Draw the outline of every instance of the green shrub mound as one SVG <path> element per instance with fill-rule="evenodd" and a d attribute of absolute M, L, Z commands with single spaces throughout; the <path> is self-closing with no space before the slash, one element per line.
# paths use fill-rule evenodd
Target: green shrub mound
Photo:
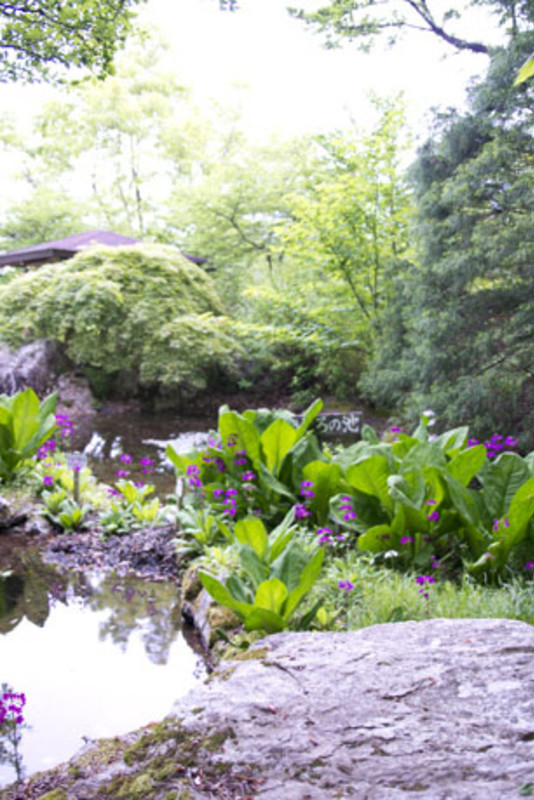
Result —
<path fill-rule="evenodd" d="M 215 377 L 234 373 L 236 360 L 242 353 L 209 276 L 171 247 L 156 245 L 137 245 L 117 248 L 94 247 L 68 261 L 44 266 L 15 278 L 0 288 L 0 339 L 14 347 L 42 338 L 49 338 L 62 344 L 72 363 L 85 372 L 102 394 L 118 383 L 129 386 L 135 392 L 146 390 L 169 391 L 191 394 L 206 388 Z"/>

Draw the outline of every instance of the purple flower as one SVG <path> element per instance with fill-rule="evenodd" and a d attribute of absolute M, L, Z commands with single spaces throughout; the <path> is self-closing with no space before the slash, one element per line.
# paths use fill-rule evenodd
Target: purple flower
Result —
<path fill-rule="evenodd" d="M 330 528 L 326 527 L 325 527 L 317 530 L 317 535 L 332 535 L 332 531 Z"/>
<path fill-rule="evenodd" d="M 131 455 L 126 453 L 124 453 L 120 456 L 119 460 L 123 463 L 128 464 L 132 463 L 133 459 Z"/>
<path fill-rule="evenodd" d="M 247 463 L 247 459 L 245 458 L 235 458 L 234 460 L 234 464 L 237 466 L 246 465 Z"/>
<path fill-rule="evenodd" d="M 223 460 L 219 458 L 215 458 L 215 463 L 216 467 L 219 472 L 224 472 L 226 468 L 225 464 Z"/>
<path fill-rule="evenodd" d="M 299 519 L 311 516 L 311 512 L 307 509 L 305 505 L 301 504 L 296 504 L 294 507 L 295 518 Z"/>
<path fill-rule="evenodd" d="M 338 584 L 338 588 L 343 590 L 347 593 L 348 593 L 354 589 L 354 585 L 348 580 L 343 580 L 345 581 L 340 581 Z"/>
<path fill-rule="evenodd" d="M 434 499 L 430 499 L 426 501 L 425 501 L 424 505 L 437 505 L 437 501 Z"/>
<path fill-rule="evenodd" d="M 44 487 L 52 487 L 54 483 L 54 481 L 53 476 L 49 475 L 45 475 L 42 482 Z"/>
<path fill-rule="evenodd" d="M 428 520 L 432 522 L 438 521 L 440 519 L 440 515 L 436 510 L 429 515 L 427 515 Z"/>
<path fill-rule="evenodd" d="M 189 478 L 189 485 L 192 487 L 202 487 L 202 481 L 196 475 Z"/>
<path fill-rule="evenodd" d="M 441 567 L 441 565 L 439 561 L 437 560 L 433 560 L 431 566 L 433 569 L 437 569 Z"/>
<path fill-rule="evenodd" d="M 111 496 L 120 496 L 121 493 L 117 490 L 113 488 L 109 488 L 107 491 L 107 494 Z"/>
<path fill-rule="evenodd" d="M 134 487 L 138 489 L 140 489 L 144 487 L 145 486 L 144 482 L 140 481 L 135 483 L 134 482 Z"/>
<path fill-rule="evenodd" d="M 315 493 L 310 489 L 304 488 L 299 491 L 300 496 L 311 499 L 311 498 L 315 497 Z"/>
<path fill-rule="evenodd" d="M 534 561 L 529 561 L 525 563 L 524 568 L 529 571 L 530 571 L 534 570 Z"/>
<path fill-rule="evenodd" d="M 352 505 L 352 497 L 345 495 L 344 495 L 340 497 L 341 501 L 351 503 Z"/>
<path fill-rule="evenodd" d="M 148 467 L 153 465 L 153 460 L 149 458 L 141 458 L 140 461 L 141 466 Z"/>
<path fill-rule="evenodd" d="M 219 499 L 222 497 L 223 493 L 223 489 L 219 488 L 213 490 L 213 498 L 215 499 Z"/>
<path fill-rule="evenodd" d="M 124 478 L 128 477 L 129 473 L 129 471 L 125 470 L 117 470 L 116 473 L 116 477 L 119 478 Z"/>
<path fill-rule="evenodd" d="M 475 439 L 469 438 L 467 444 L 467 448 L 470 448 L 480 443 L 478 439 Z"/>
<path fill-rule="evenodd" d="M 347 510 L 352 512 L 353 508 L 352 502 L 350 505 L 348 504 L 341 505 L 339 508 L 340 512 L 341 511 Z"/>
<path fill-rule="evenodd" d="M 238 495 L 238 491 L 236 489 L 230 488 L 225 491 L 225 497 L 230 498 L 232 498 Z"/>
<path fill-rule="evenodd" d="M 420 575 L 415 578 L 417 584 L 422 586 L 426 583 L 435 583 L 436 581 L 435 577 L 431 575 Z"/>
<path fill-rule="evenodd" d="M 353 520 L 356 519 L 357 516 L 355 512 L 354 511 L 350 511 L 344 514 L 344 520 L 347 521 Z"/>
<path fill-rule="evenodd" d="M 390 427 L 390 432 L 395 433 L 403 432 L 402 431 L 402 427 L 397 426 L 394 426 Z"/>
<path fill-rule="evenodd" d="M 400 544 L 402 545 L 410 543 L 413 543 L 416 539 L 412 536 L 402 536 L 400 540 Z"/>
<path fill-rule="evenodd" d="M 211 463 L 212 459 L 208 456 L 203 454 L 202 459 L 203 462 L 208 464 Z"/>
<path fill-rule="evenodd" d="M 246 471 L 248 472 L 243 473 L 241 477 L 243 481 L 253 481 L 257 478 L 255 473 L 251 471 Z"/>
<path fill-rule="evenodd" d="M 186 474 L 189 476 L 195 475 L 199 475 L 200 471 L 199 467 L 193 464 L 192 464 L 187 467 Z"/>
<path fill-rule="evenodd" d="M 516 447 L 518 443 L 517 439 L 513 436 L 509 436 L 505 438 L 504 444 L 509 447 Z"/>
<path fill-rule="evenodd" d="M 341 533 L 342 534 L 338 534 L 337 539 L 340 541 L 344 542 L 346 539 L 345 535 Z"/>

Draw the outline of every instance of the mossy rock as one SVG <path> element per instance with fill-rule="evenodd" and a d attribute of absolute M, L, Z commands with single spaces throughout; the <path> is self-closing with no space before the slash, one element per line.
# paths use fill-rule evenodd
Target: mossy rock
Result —
<path fill-rule="evenodd" d="M 68 795 L 64 790 L 60 789 L 55 789 L 44 794 L 39 796 L 36 800 L 67 800 Z"/>
<path fill-rule="evenodd" d="M 192 566 L 187 569 L 182 578 L 181 597 L 182 602 L 186 601 L 193 602 L 198 596 L 202 590 L 202 584 L 199 577 L 197 569 L 193 566 Z"/>

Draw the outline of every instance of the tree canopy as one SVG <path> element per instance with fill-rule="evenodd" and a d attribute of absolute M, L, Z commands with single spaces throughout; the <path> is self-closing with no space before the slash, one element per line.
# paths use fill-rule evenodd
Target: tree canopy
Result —
<path fill-rule="evenodd" d="M 115 54 L 124 43 L 131 28 L 133 15 L 131 8 L 143 0 L 69 0 L 63 3 L 56 0 L 1 0 L 0 5 L 0 82 L 15 81 L 33 82 L 42 80 L 59 82 L 67 69 L 78 68 L 101 77 L 111 73 Z"/>
<path fill-rule="evenodd" d="M 476 53 L 488 54 L 490 50 L 489 44 L 482 39 L 466 37 L 458 33 L 456 22 L 461 16 L 457 3 L 451 2 L 444 4 L 442 0 L 359 0 L 333 0 L 314 12 L 307 12 L 294 8 L 290 9 L 291 13 L 327 36 L 327 46 L 334 47 L 343 39 L 356 40 L 364 50 L 369 50 L 379 36 L 387 36 L 390 43 L 394 43 L 403 32 L 411 30 L 433 34 L 457 50 L 465 50 Z M 485 6 L 498 17 L 499 24 L 514 37 L 534 22 L 534 6 L 530 0 L 468 0 L 463 6 Z"/>

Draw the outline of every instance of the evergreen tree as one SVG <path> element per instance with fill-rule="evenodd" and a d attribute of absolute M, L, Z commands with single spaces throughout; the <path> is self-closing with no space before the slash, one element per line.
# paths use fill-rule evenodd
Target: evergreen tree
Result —
<path fill-rule="evenodd" d="M 534 385 L 534 144 L 534 90 L 528 83 L 514 88 L 514 76 L 533 48 L 534 33 L 517 36 L 508 48 L 495 51 L 486 80 L 471 91 L 469 114 L 449 113 L 440 117 L 435 135 L 421 150 L 413 171 L 419 207 L 420 264 L 405 277 L 383 319 L 383 332 L 364 385 L 376 403 L 397 403 L 414 416 L 429 405 L 448 423 L 474 423 L 482 436 L 513 425 L 525 444 L 533 444 L 531 397 Z"/>

